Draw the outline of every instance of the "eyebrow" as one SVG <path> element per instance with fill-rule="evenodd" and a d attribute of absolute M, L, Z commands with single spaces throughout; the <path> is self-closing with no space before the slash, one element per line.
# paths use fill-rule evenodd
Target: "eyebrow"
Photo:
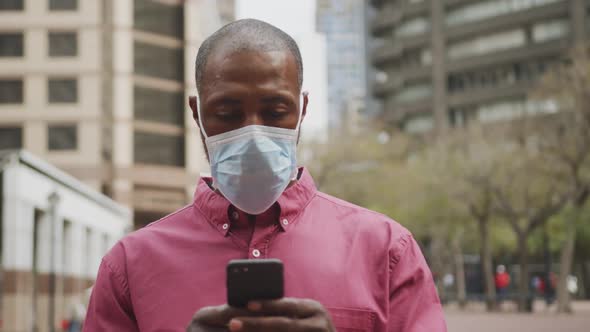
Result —
<path fill-rule="evenodd" d="M 266 104 L 270 104 L 283 103 L 290 105 L 294 105 L 295 104 L 291 98 L 288 98 L 284 96 L 271 96 L 267 97 L 263 97 L 261 101 Z"/>
<path fill-rule="evenodd" d="M 297 103 L 291 98 L 287 96 L 282 95 L 278 95 L 272 95 L 263 97 L 259 100 L 265 104 L 272 104 L 283 103 L 293 107 Z M 228 96 L 217 96 L 219 97 L 214 97 L 210 100 L 209 104 L 212 106 L 221 105 L 234 106 L 238 106 L 242 104 L 242 99 Z"/>

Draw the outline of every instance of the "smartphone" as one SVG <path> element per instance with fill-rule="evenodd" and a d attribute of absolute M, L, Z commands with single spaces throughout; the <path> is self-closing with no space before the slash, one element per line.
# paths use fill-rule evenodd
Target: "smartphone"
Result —
<path fill-rule="evenodd" d="M 237 307 L 245 307 L 248 302 L 255 300 L 268 300 L 279 299 L 283 297 L 284 293 L 283 264 L 279 259 L 245 259 L 243 260 L 231 260 L 227 266 L 227 301 L 230 306 Z"/>

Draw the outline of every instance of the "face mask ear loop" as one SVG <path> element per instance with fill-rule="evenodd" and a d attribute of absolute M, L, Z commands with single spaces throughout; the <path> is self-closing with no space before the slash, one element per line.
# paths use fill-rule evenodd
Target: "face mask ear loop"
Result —
<path fill-rule="evenodd" d="M 300 94 L 300 99 L 299 116 L 297 125 L 295 129 L 299 136 L 299 132 L 302 120 L 303 109 L 305 100 L 305 96 L 307 96 L 308 92 L 306 91 Z M 296 166 L 291 177 L 291 181 L 297 180 L 298 174 L 298 169 Z"/>
<path fill-rule="evenodd" d="M 199 124 L 200 130 L 203 135 L 206 138 L 204 139 L 208 139 L 208 137 L 205 131 L 202 120 L 201 106 L 200 101 L 199 93 L 197 90 L 196 98 L 197 116 L 198 114 Z"/>
<path fill-rule="evenodd" d="M 196 102 L 197 112 L 199 123 L 200 130 L 202 134 L 205 138 L 205 145 L 208 138 L 208 137 L 204 129 L 203 123 L 202 120 L 201 107 L 199 93 L 197 90 L 196 98 Z M 212 185 L 213 189 L 217 187 L 215 178 L 213 178 Z"/>

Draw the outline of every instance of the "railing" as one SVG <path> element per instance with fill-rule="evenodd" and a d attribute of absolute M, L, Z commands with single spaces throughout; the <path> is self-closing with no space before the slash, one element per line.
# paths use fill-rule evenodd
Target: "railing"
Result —
<path fill-rule="evenodd" d="M 394 42 L 390 39 L 381 46 L 377 48 L 373 51 L 373 55 L 372 59 L 374 64 L 379 65 L 377 64 L 382 64 L 392 60 L 400 56 L 403 50 L 403 46 L 401 42 Z"/>

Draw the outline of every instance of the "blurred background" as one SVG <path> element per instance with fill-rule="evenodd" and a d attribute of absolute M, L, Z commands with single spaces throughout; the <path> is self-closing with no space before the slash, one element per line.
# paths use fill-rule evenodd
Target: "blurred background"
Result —
<path fill-rule="evenodd" d="M 210 171 L 186 98 L 195 93 L 194 62 L 199 44 L 216 29 L 236 19 L 251 17 L 272 23 L 293 36 L 300 46 L 304 60 L 304 87 L 311 99 L 302 131 L 299 162 L 309 168 L 320 190 L 392 217 L 413 232 L 430 264 L 447 316 L 450 331 L 587 331 L 590 324 L 590 57 L 587 41 L 590 36 L 590 0 L 45 0 L 0 0 L 0 302 L 2 331 L 76 331 L 84 317 L 85 305 L 102 256 L 123 236 L 191 202 L 199 175 Z"/>

